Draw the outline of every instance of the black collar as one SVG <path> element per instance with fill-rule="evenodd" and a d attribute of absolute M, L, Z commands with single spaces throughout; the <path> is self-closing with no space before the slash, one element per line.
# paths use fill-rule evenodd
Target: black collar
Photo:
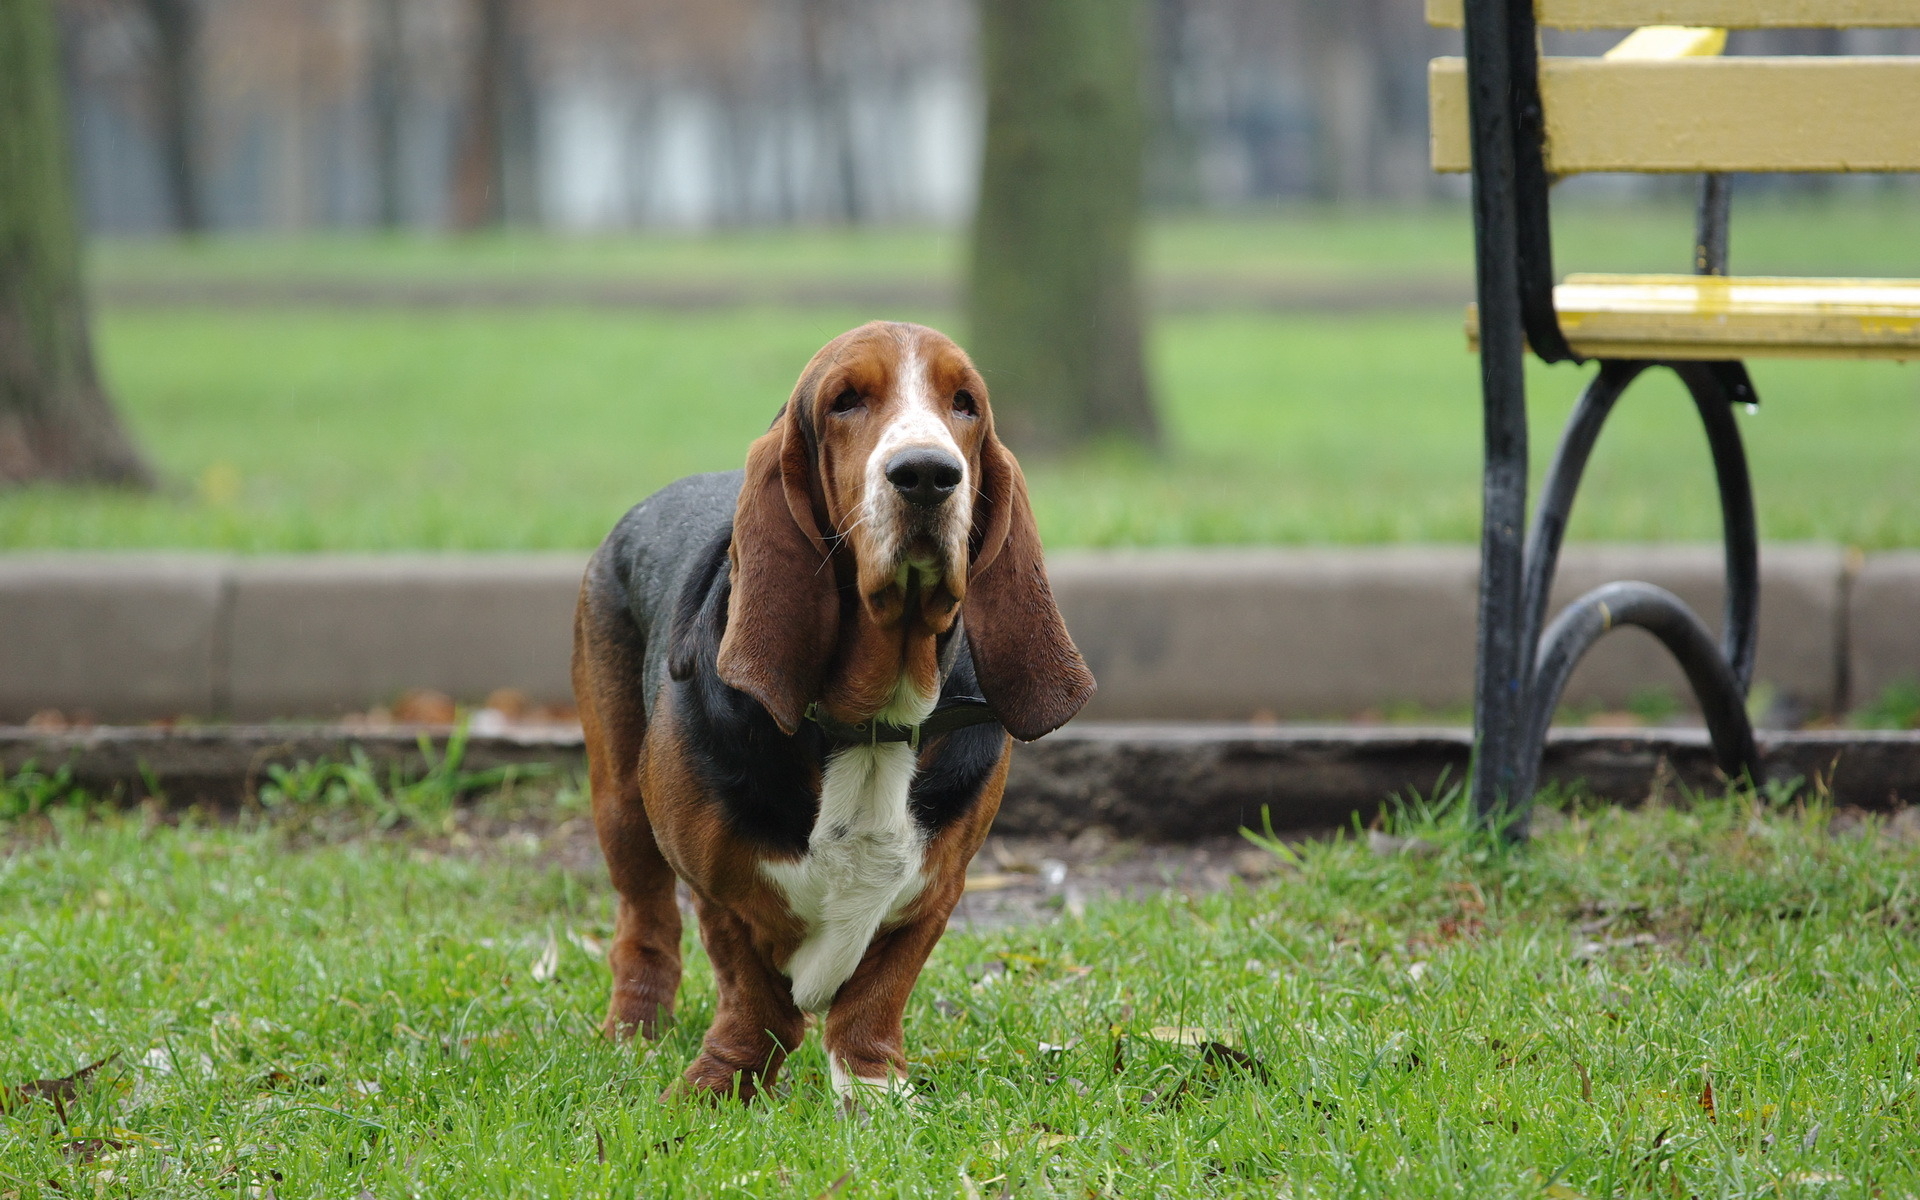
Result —
<path fill-rule="evenodd" d="M 997 718 L 982 697 L 956 696 L 942 699 L 922 725 L 910 726 L 875 720 L 849 724 L 838 721 L 827 715 L 818 703 L 810 704 L 804 716 L 822 730 L 830 742 L 844 746 L 906 742 L 916 753 L 924 739 L 935 738 L 962 728 L 997 722 Z"/>

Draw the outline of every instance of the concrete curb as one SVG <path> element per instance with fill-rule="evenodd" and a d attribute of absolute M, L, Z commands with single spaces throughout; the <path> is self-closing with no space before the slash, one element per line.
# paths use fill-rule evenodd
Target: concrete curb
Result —
<path fill-rule="evenodd" d="M 0 721 L 23 721 L 44 708 L 116 722 L 209 715 L 242 720 L 337 716 L 388 701 L 406 687 L 431 687 L 475 703 L 496 687 L 518 688 L 539 704 L 568 701 L 571 616 L 585 554 L 245 557 L 183 554 L 55 554 L 0 556 Z M 1464 547 L 1066 552 L 1050 555 L 1050 573 L 1069 625 L 1102 684 L 1085 717 L 1096 720 L 1346 719 L 1363 710 L 1405 705 L 1462 710 L 1471 702 L 1477 552 Z M 1827 713 L 1875 698 L 1888 684 L 1920 672 L 1920 554 L 1881 554 L 1852 565 L 1837 547 L 1767 546 L 1762 555 L 1761 651 L 1757 675 L 1786 714 Z M 1556 604 L 1610 578 L 1642 579 L 1674 590 L 1718 625 L 1721 552 L 1712 546 L 1574 547 L 1565 552 Z M 1603 642 L 1573 676 L 1568 703 L 1618 707 L 1654 686 L 1686 699 L 1682 676 L 1650 639 L 1633 629 Z"/>
<path fill-rule="evenodd" d="M 1087 723 L 1017 748 L 997 831 L 1016 836 L 1068 835 L 1100 825 L 1122 836 L 1173 842 L 1231 834 L 1269 819 L 1276 829 L 1322 828 L 1369 816 L 1391 795 L 1431 797 L 1464 777 L 1472 745 L 1468 730 L 1440 728 L 1255 728 L 1242 725 Z M 30 763 L 47 772 L 66 766 L 81 787 L 125 802 L 159 791 L 170 805 L 202 803 L 231 808 L 253 796 L 273 765 L 351 760 L 357 750 L 379 769 L 417 776 L 430 765 L 419 747 L 424 737 L 436 761 L 446 750 L 446 730 L 353 731 L 336 726 L 236 726 L 198 729 L 106 728 L 59 734 L 0 727 L 0 771 L 11 774 Z M 1584 785 L 1603 798 L 1634 804 L 1656 793 L 1677 799 L 1679 787 L 1713 790 L 1721 786 L 1704 732 L 1688 730 L 1624 731 L 1559 730 L 1550 739 L 1544 774 L 1546 780 Z M 1779 733 L 1762 738 L 1764 768 L 1770 778 L 1819 780 L 1839 803 L 1882 809 L 1920 801 L 1920 733 Z M 469 738 L 461 769 L 478 772 L 502 767 L 580 769 L 585 751 L 578 731 L 531 731 Z"/>

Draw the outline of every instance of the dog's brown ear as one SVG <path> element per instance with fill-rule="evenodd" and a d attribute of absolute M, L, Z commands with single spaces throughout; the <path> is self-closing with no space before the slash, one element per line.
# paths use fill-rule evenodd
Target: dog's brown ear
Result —
<path fill-rule="evenodd" d="M 980 452 L 981 484 L 976 503 L 972 560 L 962 610 L 966 634 L 983 695 L 1004 727 L 1017 739 L 1029 742 L 1059 727 L 1083 707 L 1095 690 L 1095 680 L 1072 641 L 1052 595 L 1024 479 L 1018 463 L 989 428 Z"/>
<path fill-rule="evenodd" d="M 835 574 L 815 510 L 815 472 L 800 412 L 803 396 L 797 391 L 772 428 L 750 446 L 729 549 L 731 575 L 726 628 L 717 653 L 716 670 L 721 681 L 756 698 L 786 733 L 793 733 L 821 689 L 823 675 L 837 635 L 839 606 Z"/>

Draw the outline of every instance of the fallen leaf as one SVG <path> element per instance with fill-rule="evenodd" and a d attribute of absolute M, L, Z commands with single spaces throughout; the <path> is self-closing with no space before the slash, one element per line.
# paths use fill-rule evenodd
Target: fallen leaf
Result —
<path fill-rule="evenodd" d="M 1416 858 L 1426 858 L 1440 853 L 1440 846 L 1417 837 L 1405 838 L 1396 836 L 1377 830 L 1369 830 L 1367 838 L 1368 846 L 1371 852 L 1380 857 L 1406 856 Z"/>
<path fill-rule="evenodd" d="M 559 949 L 557 940 L 550 930 L 544 950 L 539 957 L 530 968 L 530 976 L 535 983 L 546 983 L 552 981 L 557 973 L 559 961 Z"/>
<path fill-rule="evenodd" d="M 110 1153 L 124 1149 L 129 1143 L 109 1138 L 89 1137 L 70 1140 L 62 1144 L 61 1152 L 64 1157 L 76 1162 L 87 1163 L 94 1161 Z"/>
<path fill-rule="evenodd" d="M 568 940 L 590 957 L 597 959 L 604 957 L 606 952 L 604 945 L 599 941 L 591 936 L 578 931 L 569 929 L 567 933 Z"/>
<path fill-rule="evenodd" d="M 1271 1082 L 1270 1072 L 1260 1060 L 1219 1041 L 1208 1041 L 1200 1044 L 1201 1058 L 1208 1063 L 1228 1066 L 1250 1073 L 1263 1083 Z"/>
<path fill-rule="evenodd" d="M 1611 950 L 1638 948 L 1654 945 L 1657 940 L 1651 933 L 1639 933 L 1631 936 L 1584 942 L 1576 947 L 1574 956 L 1578 961 L 1596 958 Z"/>
<path fill-rule="evenodd" d="M 454 700 L 446 694 L 430 688 L 416 688 L 405 691 L 391 708 L 392 720 L 401 724 L 452 725 L 458 713 Z"/>
<path fill-rule="evenodd" d="M 968 976 L 977 986 L 988 983 L 1008 972 L 1007 964 L 999 960 L 992 960 L 982 964 L 971 964 L 965 969 Z"/>
<path fill-rule="evenodd" d="M 966 877 L 963 890 L 967 893 L 1003 890 L 1017 885 L 1021 881 L 1018 876 L 1008 873 L 986 873 L 988 874 L 970 875 Z"/>
<path fill-rule="evenodd" d="M 1224 1039 L 1204 1027 L 1193 1027 L 1153 1026 L 1146 1035 L 1152 1040 L 1192 1047 L 1198 1047 L 1208 1043 L 1225 1044 Z"/>
<path fill-rule="evenodd" d="M 1589 1071 L 1583 1062 L 1577 1059 L 1572 1061 L 1581 1082 L 1581 1095 L 1584 1102 L 1591 1103 L 1593 1094 L 1592 1083 Z"/>
<path fill-rule="evenodd" d="M 1698 1098 L 1698 1103 L 1711 1122 L 1717 1123 L 1717 1119 L 1714 1090 L 1710 1075 L 1703 1074 L 1703 1089 Z"/>
<path fill-rule="evenodd" d="M 1801 1139 L 1800 1148 L 1803 1153 L 1812 1153 L 1816 1146 L 1822 1129 L 1820 1122 L 1815 1122 Z"/>
<path fill-rule="evenodd" d="M 67 1102 L 76 1098 L 81 1088 L 88 1084 L 95 1073 L 119 1057 L 120 1052 L 116 1051 L 79 1069 L 67 1076 L 56 1079 L 42 1079 L 19 1085 L 0 1086 L 0 1112 L 7 1112 L 37 1100 L 47 1100 L 53 1104 L 64 1120 L 64 1107 Z"/>

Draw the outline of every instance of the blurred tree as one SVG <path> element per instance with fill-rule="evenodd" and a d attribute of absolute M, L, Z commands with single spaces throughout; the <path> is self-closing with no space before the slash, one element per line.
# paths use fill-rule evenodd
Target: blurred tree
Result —
<path fill-rule="evenodd" d="M 846 36 L 846 21 L 835 21 L 840 4 L 835 0 L 800 0 L 800 65 L 804 91 L 818 129 L 830 140 L 828 180 L 833 214 L 847 224 L 860 224 L 864 218 L 852 116 L 845 73 L 830 59 L 834 42 Z"/>
<path fill-rule="evenodd" d="M 1147 386 L 1136 262 L 1146 121 L 1143 79 L 1146 13 L 1140 0 L 981 0 L 982 57 L 987 96 L 985 155 L 973 239 L 969 311 L 972 349 L 993 391 L 997 419 L 1022 449 L 1057 450 L 1109 433 L 1157 444 L 1161 433 Z"/>
<path fill-rule="evenodd" d="M 0 484 L 53 481 L 150 486 L 153 478 L 122 427 L 99 382 L 93 362 L 81 280 L 80 233 L 69 166 L 55 24 L 48 0 L 0 0 Z"/>
<path fill-rule="evenodd" d="M 403 222 L 402 153 L 402 128 L 405 92 L 404 0 L 372 0 L 369 24 L 368 82 L 378 223 L 384 228 L 395 229 Z"/>
<path fill-rule="evenodd" d="M 460 144 L 453 198 L 454 225 L 465 230 L 533 217 L 533 183 L 531 99 L 523 43 L 524 32 L 518 0 L 471 0 L 473 45 L 464 127 Z"/>
<path fill-rule="evenodd" d="M 140 0 L 154 38 L 153 55 L 155 116 L 158 124 L 161 155 L 174 228 L 181 233 L 195 234 L 206 228 L 201 160 L 200 113 L 200 32 L 202 16 L 198 0 Z"/>

